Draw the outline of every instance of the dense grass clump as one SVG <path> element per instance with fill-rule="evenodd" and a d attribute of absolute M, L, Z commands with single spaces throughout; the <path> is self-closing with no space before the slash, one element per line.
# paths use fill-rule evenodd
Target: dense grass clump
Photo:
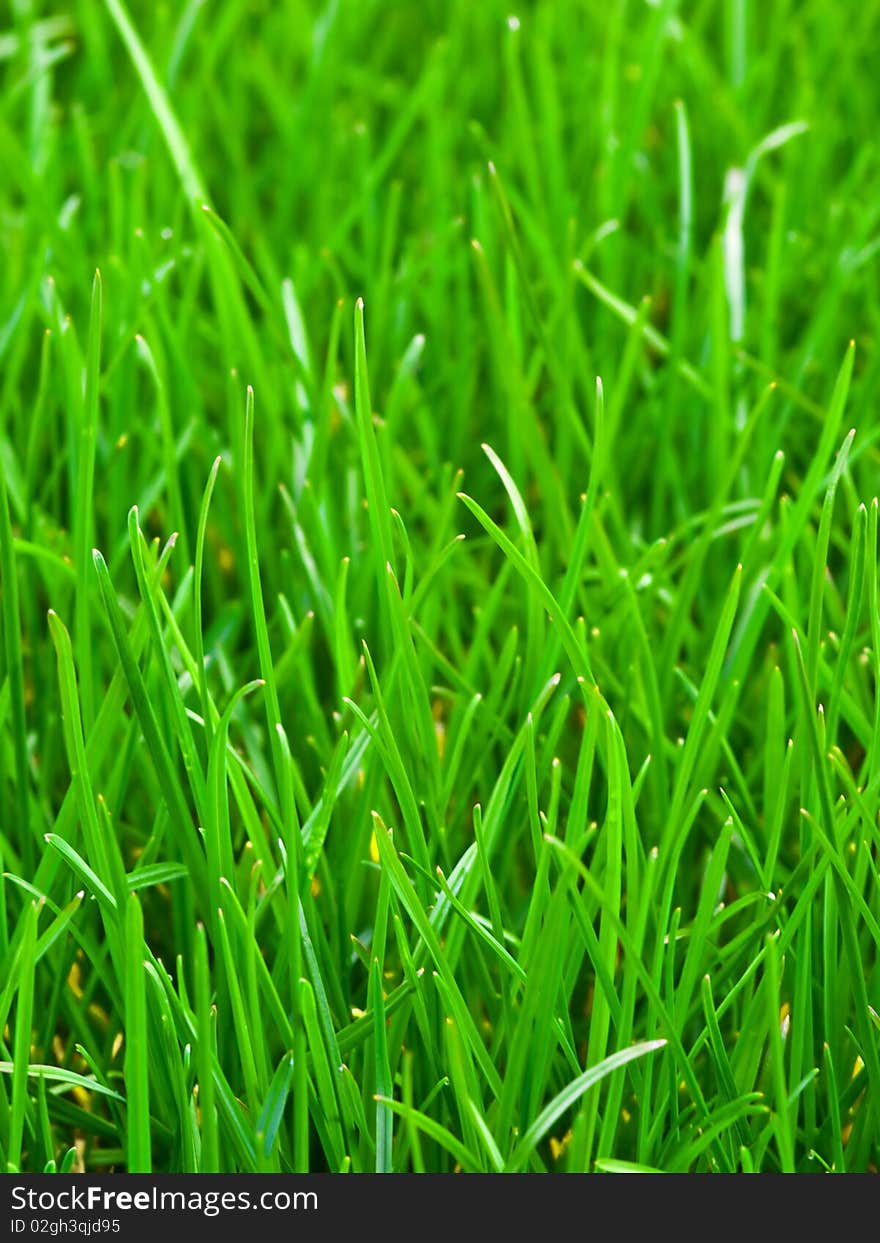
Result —
<path fill-rule="evenodd" d="M 651 0 L 483 0 L 15 1 L 0 33 L 0 1162 L 11 1171 L 869 1170 L 880 1146 L 880 758 L 878 524 L 880 166 L 877 3 Z"/>

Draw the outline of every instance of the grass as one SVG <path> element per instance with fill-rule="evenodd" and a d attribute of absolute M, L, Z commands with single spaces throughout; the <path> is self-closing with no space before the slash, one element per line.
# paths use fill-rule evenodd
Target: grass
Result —
<path fill-rule="evenodd" d="M 199 2 L 164 6 L 115 0 L 15 1 L 0 33 L 0 550 L 0 1163 L 10 1171 L 868 1171 L 880 1150 L 880 605 L 878 566 L 880 150 L 876 142 L 878 4 L 755 4 L 745 0 L 497 3 Z"/>

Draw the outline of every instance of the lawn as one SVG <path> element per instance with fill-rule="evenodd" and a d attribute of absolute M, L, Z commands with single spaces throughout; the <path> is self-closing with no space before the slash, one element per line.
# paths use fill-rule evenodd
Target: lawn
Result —
<path fill-rule="evenodd" d="M 13 1172 L 869 1171 L 880 1159 L 880 617 L 877 492 L 880 463 L 880 3 L 733 0 L 13 0 L 0 19 L 0 1167 Z"/>

